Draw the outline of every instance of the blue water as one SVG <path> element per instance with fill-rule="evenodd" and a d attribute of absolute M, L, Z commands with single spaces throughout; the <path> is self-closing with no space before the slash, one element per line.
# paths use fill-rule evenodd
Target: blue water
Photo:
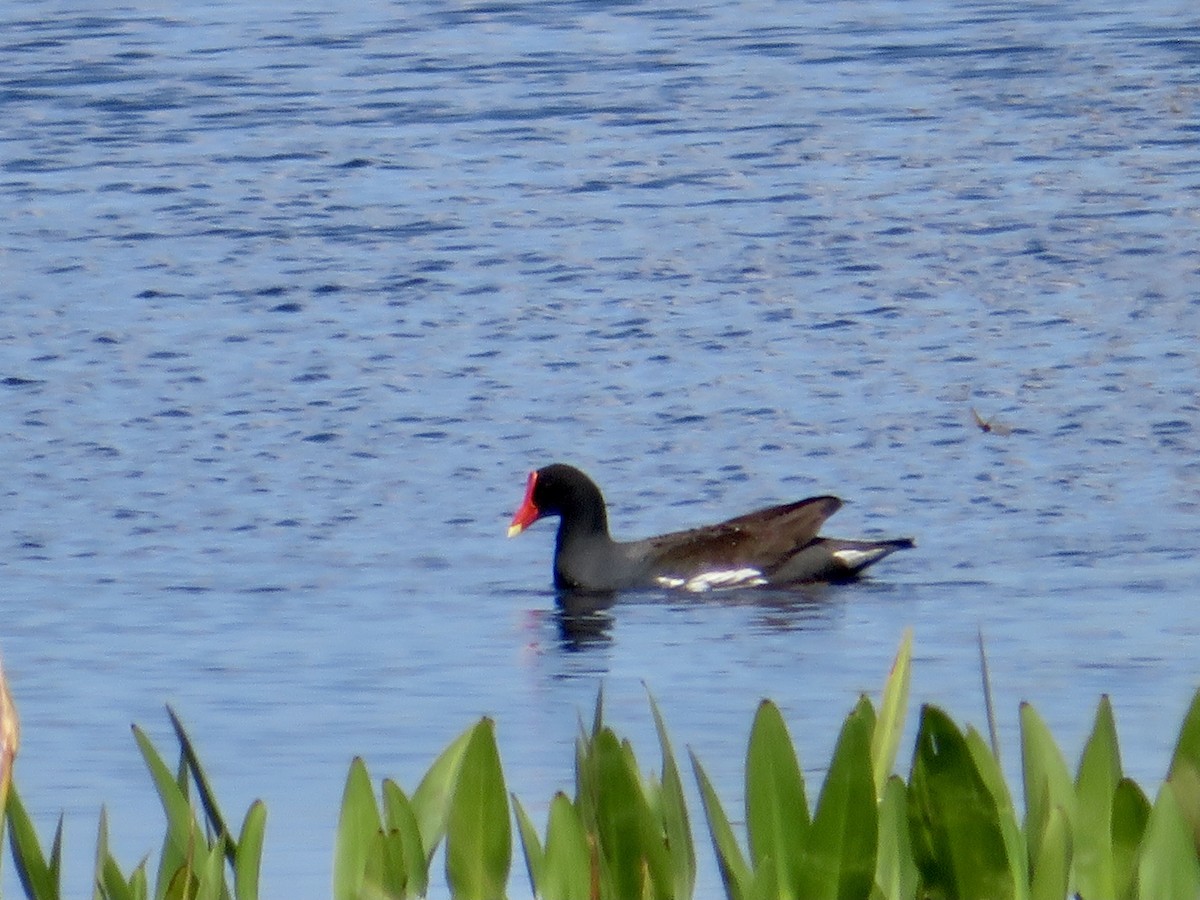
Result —
<path fill-rule="evenodd" d="M 655 693 L 679 749 L 691 746 L 734 806 L 750 717 L 761 695 L 780 702 L 815 785 L 841 719 L 861 691 L 877 692 L 905 625 L 917 635 L 913 700 L 942 703 L 961 721 L 983 724 L 975 634 L 985 632 L 1007 769 L 1015 775 L 1017 702 L 1031 699 L 1074 758 L 1101 692 L 1113 696 L 1127 770 L 1153 791 L 1200 673 L 1200 400 L 1200 18 L 1189 4 L 863 3 L 365 3 L 329 12 L 264 3 L 131 4 L 116 13 L 43 0 L 2 6 L 0 40 L 0 297 L 0 432 L 6 463 L 0 507 L 1 648 L 24 728 L 16 781 L 45 835 L 65 810 L 68 892 L 85 897 L 98 811 L 108 803 L 114 847 L 126 867 L 158 848 L 162 819 L 127 726 L 137 721 L 168 748 L 167 701 L 188 723 L 231 818 L 259 796 L 269 805 L 266 896 L 327 897 L 338 799 L 351 756 L 411 788 L 442 746 L 481 714 L 496 716 L 507 779 L 541 822 L 553 791 L 570 786 L 574 727 L 604 683 L 610 720 L 657 766 L 645 688 Z M 837 493 L 849 502 L 828 527 L 834 535 L 915 535 L 919 548 L 884 561 L 864 583 L 774 596 L 638 594 L 584 627 L 557 611 L 550 585 L 551 526 L 503 539 L 529 469 L 559 459 L 585 467 L 607 491 L 615 532 L 638 537 L 816 493 Z M 701 830 L 701 898 L 721 894 Z M 509 893 L 529 896 L 518 856 Z M 977 429 L 971 409 L 1004 428 Z"/>

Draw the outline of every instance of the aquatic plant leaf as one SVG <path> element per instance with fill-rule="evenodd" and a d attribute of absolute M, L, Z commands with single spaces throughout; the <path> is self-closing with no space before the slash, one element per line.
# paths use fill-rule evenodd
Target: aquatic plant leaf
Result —
<path fill-rule="evenodd" d="M 1120 900 L 1132 900 L 1136 895 L 1136 881 L 1140 847 L 1150 812 L 1150 804 L 1141 788 L 1130 778 L 1122 778 L 1117 784 L 1114 792 L 1112 814 L 1112 837 L 1114 888 L 1112 896 Z"/>
<path fill-rule="evenodd" d="M 95 900 L 139 900 L 145 896 L 144 886 L 140 892 L 135 883 L 139 872 L 142 877 L 142 885 L 145 881 L 144 866 L 140 866 L 131 879 L 127 882 L 120 870 L 118 863 L 109 855 L 97 871 L 94 896 Z"/>
<path fill-rule="evenodd" d="M 256 800 L 247 811 L 237 844 L 234 868 L 234 884 L 236 900 L 257 900 L 258 894 L 262 854 L 267 814 L 266 805 L 260 800 Z"/>
<path fill-rule="evenodd" d="M 429 876 L 428 858 L 421 841 L 420 829 L 411 802 L 397 783 L 390 779 L 385 779 L 383 783 L 383 824 L 391 839 L 398 843 L 404 881 L 404 890 L 408 896 L 423 897 L 427 893 Z"/>
<path fill-rule="evenodd" d="M 994 797 L 979 773 L 965 739 L 945 713 L 933 706 L 922 708 L 908 791 L 908 814 L 914 859 L 921 877 L 921 888 L 929 898 L 984 897 L 999 900 L 1016 896 L 1016 890 Z"/>
<path fill-rule="evenodd" d="M 603 683 L 597 688 L 597 696 L 594 708 L 591 733 L 590 737 L 594 739 L 599 734 L 603 727 Z"/>
<path fill-rule="evenodd" d="M 18 877 L 27 897 L 37 900 L 56 900 L 60 895 L 59 871 L 47 862 L 35 829 L 21 801 L 15 783 L 10 788 L 6 803 L 6 815 L 13 858 Z M 61 847 L 63 820 L 60 814 L 53 844 Z"/>
<path fill-rule="evenodd" d="M 643 792 L 641 778 L 626 746 L 622 746 L 610 728 L 604 727 L 591 743 L 591 754 L 595 765 L 597 834 L 604 859 L 606 877 L 611 878 L 615 897 L 639 898 L 645 896 L 662 897 L 669 896 L 671 878 L 663 839 L 661 819 L 656 820 Z"/>
<path fill-rule="evenodd" d="M 335 840 L 333 867 L 333 900 L 358 900 L 363 895 L 369 855 L 375 836 L 381 829 L 381 821 L 369 775 L 362 757 L 355 757 L 351 763 L 343 793 Z"/>
<path fill-rule="evenodd" d="M 1167 778 L 1173 789 L 1181 811 L 1190 828 L 1196 850 L 1200 854 L 1200 689 L 1195 694 L 1182 724 L 1170 765 Z"/>
<path fill-rule="evenodd" d="M 990 744 L 992 754 L 999 764 L 1001 757 L 1001 751 L 998 734 L 990 675 L 984 638 L 981 627 L 977 631 L 977 641 L 980 663 L 981 684 L 985 706 Z"/>
<path fill-rule="evenodd" d="M 746 757 L 745 778 L 746 825 L 752 866 L 757 870 L 768 857 L 776 861 L 781 898 L 796 898 L 799 881 L 798 873 L 802 850 L 807 840 L 810 821 L 802 775 L 791 738 L 778 707 L 768 699 L 760 703 L 753 723 Z"/>
<path fill-rule="evenodd" d="M 690 898 L 694 892 L 696 869 L 695 851 L 683 787 L 663 717 L 653 697 L 648 694 L 650 706 L 654 720 L 662 757 L 661 765 L 662 779 L 661 783 L 662 815 L 667 846 L 671 864 L 675 898 Z"/>
<path fill-rule="evenodd" d="M 917 867 L 913 861 L 907 816 L 907 786 L 899 775 L 891 775 L 885 784 L 878 811 L 878 845 L 875 874 L 875 883 L 884 900 L 913 900 L 916 894 L 918 879 Z"/>
<path fill-rule="evenodd" d="M 1029 884 L 1029 864 L 1024 835 L 1018 822 L 1012 800 L 998 759 L 991 750 L 990 740 L 986 741 L 980 732 L 969 726 L 966 731 L 964 737 L 973 762 L 982 780 L 996 803 L 997 815 L 1013 880 L 1019 897 Z"/>
<path fill-rule="evenodd" d="M 535 826 L 525 809 L 515 794 L 511 794 L 510 798 L 518 825 L 518 831 L 531 887 L 535 895 L 541 897 L 547 896 L 542 887 L 544 880 L 545 854 Z"/>
<path fill-rule="evenodd" d="M 199 854 L 200 863 L 197 868 L 198 878 L 198 887 L 194 900 L 221 900 L 222 896 L 227 893 L 224 876 L 224 869 L 226 858 L 225 839 L 219 839 L 212 846 L 200 849 Z"/>
<path fill-rule="evenodd" d="M 752 874 L 713 786 L 694 752 L 689 751 L 694 774 L 698 784 L 711 838 L 723 883 L 728 900 L 750 900 L 753 880 Z"/>
<path fill-rule="evenodd" d="M 1116 893 L 1113 850 L 1113 804 L 1116 787 L 1122 776 L 1122 771 L 1115 722 L 1111 705 L 1107 696 L 1102 696 L 1098 705 L 1091 732 L 1082 752 L 1075 784 L 1077 810 L 1072 849 L 1073 856 L 1074 888 L 1082 897 L 1114 897 Z"/>
<path fill-rule="evenodd" d="M 1138 897 L 1156 900 L 1193 900 L 1200 895 L 1200 865 L 1197 861 L 1190 825 L 1186 820 L 1170 784 L 1164 784 L 1160 789 L 1150 813 L 1141 849 L 1137 878 Z"/>
<path fill-rule="evenodd" d="M 904 727 L 910 687 L 913 636 L 911 627 L 906 628 L 885 684 L 871 742 L 871 758 L 877 799 L 882 797 L 885 787 L 894 769 L 900 741 Z"/>
<path fill-rule="evenodd" d="M 869 895 L 874 881 L 878 835 L 877 806 L 871 754 L 874 711 L 865 696 L 844 722 L 819 798 L 804 847 L 793 846 L 790 852 L 800 856 L 796 896 L 808 900 L 828 900 L 861 898 Z"/>
<path fill-rule="evenodd" d="M 1022 702 L 1020 709 L 1023 775 L 1026 811 L 1025 824 L 1028 857 L 1030 864 L 1040 853 L 1042 837 L 1048 821 L 1050 809 L 1057 806 L 1062 809 L 1067 818 L 1068 831 L 1074 833 L 1076 803 L 1074 785 L 1061 752 L 1044 721 L 1031 704 Z"/>
<path fill-rule="evenodd" d="M 223 834 L 229 837 L 228 852 L 230 865 L 236 865 L 236 844 L 221 812 L 214 793 L 191 740 L 182 723 L 172 707 L 168 705 L 166 709 L 181 750 L 186 772 L 196 784 L 198 795 L 211 827 L 216 834 Z M 186 787 L 186 775 L 182 780 L 181 787 Z"/>
<path fill-rule="evenodd" d="M 189 882 L 199 844 L 204 843 L 201 838 L 202 832 L 193 810 L 176 777 L 166 765 L 146 734 L 136 725 L 131 728 L 159 796 L 167 821 L 167 830 L 161 852 L 155 894 L 162 897 L 173 883 L 180 892 Z"/>
<path fill-rule="evenodd" d="M 381 900 L 391 900 L 405 897 L 407 884 L 406 874 L 404 870 L 403 851 L 398 832 L 380 829 L 370 841 L 364 873 L 364 895 Z"/>
<path fill-rule="evenodd" d="M 495 740 L 494 722 L 485 716 L 473 729 L 464 752 L 450 803 L 446 834 L 446 876 L 452 897 L 464 900 L 496 900 L 504 895 L 511 858 L 511 829 L 505 784 Z"/>
<path fill-rule="evenodd" d="M 544 869 L 537 895 L 545 900 L 590 900 L 594 886 L 598 889 L 599 875 L 589 842 L 576 808 L 564 794 L 559 791 L 552 800 L 548 819 Z"/>
<path fill-rule="evenodd" d="M 412 794 L 410 802 L 420 830 L 421 842 L 426 854 L 426 870 L 431 863 L 433 854 L 445 833 L 450 803 L 464 752 L 477 726 L 471 726 L 454 739 L 442 752 L 427 771 Z"/>
<path fill-rule="evenodd" d="M 1031 862 L 1030 900 L 1060 900 L 1067 896 L 1071 861 L 1071 841 L 1066 816 L 1062 809 L 1056 806 L 1049 810 L 1038 854 Z"/>

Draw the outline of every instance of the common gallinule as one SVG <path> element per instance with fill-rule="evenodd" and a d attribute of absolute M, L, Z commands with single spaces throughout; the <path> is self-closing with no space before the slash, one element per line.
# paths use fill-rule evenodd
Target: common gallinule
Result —
<path fill-rule="evenodd" d="M 876 541 L 818 537 L 820 527 L 843 503 L 834 496 L 820 496 L 752 512 L 718 524 L 627 542 L 614 541 L 609 534 L 605 501 L 597 485 L 577 467 L 555 463 L 530 473 L 523 502 L 513 517 L 508 533 L 511 538 L 542 517 L 559 516 L 554 559 L 554 584 L 560 590 L 608 591 L 655 586 L 700 591 L 718 588 L 852 580 L 867 567 L 895 551 L 915 546 L 910 538 Z"/>

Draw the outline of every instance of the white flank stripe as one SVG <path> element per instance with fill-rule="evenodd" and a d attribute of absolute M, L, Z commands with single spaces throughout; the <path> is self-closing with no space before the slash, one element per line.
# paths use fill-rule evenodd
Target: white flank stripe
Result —
<path fill-rule="evenodd" d="M 843 549 L 833 553 L 834 558 L 841 562 L 849 568 L 855 569 L 865 565 L 873 561 L 879 557 L 882 552 L 876 549 L 868 550 L 861 550 Z"/>
<path fill-rule="evenodd" d="M 697 575 L 687 579 L 665 576 L 657 577 L 656 582 L 661 586 L 671 588 L 680 588 L 693 592 L 703 592 L 716 588 L 743 586 L 759 586 L 767 583 L 761 572 L 752 568 L 742 568 L 742 569 L 708 572 Z"/>

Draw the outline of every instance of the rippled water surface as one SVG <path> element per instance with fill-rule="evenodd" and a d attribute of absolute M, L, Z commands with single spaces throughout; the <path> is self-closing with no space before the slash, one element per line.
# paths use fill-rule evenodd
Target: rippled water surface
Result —
<path fill-rule="evenodd" d="M 168 747 L 164 701 L 181 711 L 231 815 L 261 795 L 270 809 L 264 876 L 268 896 L 326 897 L 338 798 L 351 755 L 411 788 L 439 749 L 480 714 L 495 715 L 508 780 L 541 822 L 553 791 L 570 786 L 573 730 L 603 681 L 611 720 L 655 763 L 643 683 L 656 695 L 679 747 L 692 746 L 732 804 L 755 701 L 767 694 L 781 703 L 814 780 L 857 693 L 877 690 L 905 625 L 917 634 L 914 697 L 982 723 L 975 632 L 986 633 L 1002 734 L 1013 766 L 1017 702 L 1032 699 L 1074 757 L 1101 692 L 1112 694 L 1129 772 L 1155 786 L 1198 676 L 1200 198 L 1200 18 L 1190 4 L 960 2 L 667 5 L 637 2 L 355 4 L 332 13 L 260 3 L 125 6 L 118 14 L 49 1 L 6 5 L 0 43 L 1 429 L 6 465 L 0 507 L 1 647 L 24 725 L 18 784 L 44 832 L 66 810 L 69 891 L 85 895 L 97 812 L 108 802 L 115 848 L 126 866 L 158 847 L 160 813 L 126 726 L 137 721 Z M 527 470 L 555 459 L 582 465 L 604 486 L 619 535 L 648 535 L 819 492 L 845 497 L 833 534 L 916 536 L 919 549 L 890 558 L 861 584 L 774 595 L 632 595 L 587 628 L 558 611 L 550 585 L 551 526 L 503 540 Z M 703 842 L 700 898 L 721 893 Z M 529 894 L 518 862 L 510 892 Z"/>

